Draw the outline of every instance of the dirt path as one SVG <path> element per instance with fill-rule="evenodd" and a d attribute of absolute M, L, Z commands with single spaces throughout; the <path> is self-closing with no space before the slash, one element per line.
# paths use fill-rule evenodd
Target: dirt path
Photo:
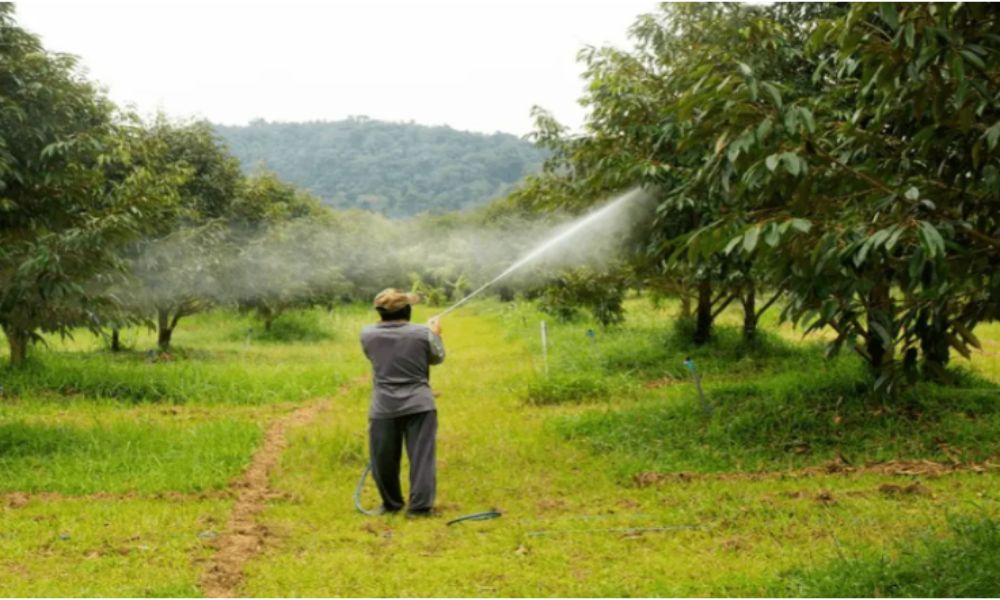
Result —
<path fill-rule="evenodd" d="M 286 435 L 289 429 L 307 424 L 332 405 L 332 399 L 323 399 L 299 408 L 273 422 L 266 431 L 263 443 L 245 472 L 231 487 L 236 492 L 236 498 L 230 518 L 223 532 L 215 542 L 215 553 L 210 559 L 200 582 L 201 589 L 206 597 L 239 597 L 244 565 L 260 551 L 268 532 L 265 527 L 257 523 L 257 518 L 273 495 L 269 485 L 269 475 L 277 464 L 287 444 Z M 358 383 L 359 379 L 343 387 L 337 395 L 343 395 Z"/>

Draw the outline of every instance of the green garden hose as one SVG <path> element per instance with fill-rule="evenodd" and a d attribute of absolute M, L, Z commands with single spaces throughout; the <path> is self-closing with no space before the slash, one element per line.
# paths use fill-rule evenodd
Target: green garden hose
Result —
<path fill-rule="evenodd" d="M 379 516 L 385 513 L 383 506 L 372 510 L 366 510 L 361 503 L 361 496 L 364 484 L 367 477 L 371 470 L 371 463 L 368 463 L 365 468 L 358 482 L 354 495 L 354 501 L 356 509 L 361 513 L 368 516 Z"/>

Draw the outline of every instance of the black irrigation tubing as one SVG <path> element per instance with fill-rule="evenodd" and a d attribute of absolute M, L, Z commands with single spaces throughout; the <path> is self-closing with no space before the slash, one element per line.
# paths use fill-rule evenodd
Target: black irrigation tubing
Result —
<path fill-rule="evenodd" d="M 593 520 L 616 519 L 626 520 L 647 519 L 655 518 L 655 515 L 644 513 L 636 513 L 634 514 L 609 514 L 587 515 L 572 515 L 544 518 L 530 518 L 515 520 L 514 523 L 531 523 L 570 520 Z"/>
<path fill-rule="evenodd" d="M 596 533 L 619 533 L 627 535 L 635 533 L 656 532 L 661 532 L 702 529 L 702 527 L 697 525 L 680 525 L 676 526 L 648 527 L 599 528 L 595 529 L 579 529 L 545 530 L 531 531 L 526 533 L 527 536 L 534 537 L 565 534 Z"/>
<path fill-rule="evenodd" d="M 470 521 L 478 521 L 495 519 L 503 515 L 500 511 L 493 510 L 465 515 L 458 517 L 447 522 L 447 527 L 461 522 Z"/>

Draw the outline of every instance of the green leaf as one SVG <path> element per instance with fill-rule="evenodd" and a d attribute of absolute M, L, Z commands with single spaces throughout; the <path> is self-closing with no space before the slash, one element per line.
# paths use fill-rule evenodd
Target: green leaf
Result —
<path fill-rule="evenodd" d="M 911 49 L 915 47 L 915 30 L 914 26 L 912 22 L 905 24 L 904 31 L 904 35 L 907 46 Z"/>
<path fill-rule="evenodd" d="M 880 11 L 882 18 L 892 30 L 896 30 L 898 27 L 898 14 L 894 3 L 880 3 Z"/>
<path fill-rule="evenodd" d="M 733 250 L 738 245 L 742 242 L 744 236 L 737 236 L 732 239 L 726 246 L 723 251 L 724 254 L 729 255 Z"/>
<path fill-rule="evenodd" d="M 986 68 L 984 63 L 981 58 L 971 51 L 964 49 L 959 51 L 962 56 L 966 59 L 966 61 L 972 64 L 981 70 L 985 70 Z"/>
<path fill-rule="evenodd" d="M 725 147 L 728 140 L 729 135 L 729 131 L 725 130 L 716 140 L 714 149 L 716 155 L 720 154 Z"/>
<path fill-rule="evenodd" d="M 781 154 L 781 161 L 784 165 L 786 170 L 793 176 L 798 176 L 801 171 L 801 160 L 798 155 L 792 152 L 786 152 Z"/>
<path fill-rule="evenodd" d="M 872 248 L 877 248 L 885 242 L 892 232 L 893 228 L 892 227 L 880 230 L 871 236 L 870 241 Z"/>
<path fill-rule="evenodd" d="M 807 220 L 799 218 L 794 218 L 790 220 L 790 222 L 792 228 L 803 233 L 808 233 L 811 228 L 811 223 Z"/>
<path fill-rule="evenodd" d="M 891 251 L 895 246 L 904 230 L 903 228 L 894 226 L 892 233 L 886 242 L 885 247 L 887 251 Z"/>
<path fill-rule="evenodd" d="M 766 229 L 764 240 L 771 248 L 776 247 L 780 241 L 780 233 L 779 228 L 772 223 L 771 222 Z"/>
<path fill-rule="evenodd" d="M 930 223 L 926 221 L 919 221 L 920 235 L 924 247 L 929 257 L 933 258 L 938 255 L 943 256 L 945 252 L 945 244 L 944 240 L 936 228 Z"/>
<path fill-rule="evenodd" d="M 996 121 L 984 134 L 988 147 L 990 151 L 994 150 L 1000 137 L 1000 121 Z"/>
<path fill-rule="evenodd" d="M 921 143 L 932 139 L 937 128 L 937 125 L 929 125 L 929 126 L 922 128 L 918 133 L 913 136 L 913 141 Z"/>
<path fill-rule="evenodd" d="M 746 64 L 742 62 L 737 62 L 738 67 L 741 73 L 746 77 L 752 77 L 753 73 L 751 68 Z"/>
<path fill-rule="evenodd" d="M 765 163 L 768 170 L 773 172 L 777 167 L 779 162 L 780 156 L 779 154 L 772 154 L 766 158 Z"/>
<path fill-rule="evenodd" d="M 799 107 L 799 111 L 802 117 L 805 122 L 806 126 L 810 133 L 815 133 L 815 123 L 813 115 L 811 111 L 807 108 L 803 107 Z"/>
<path fill-rule="evenodd" d="M 760 226 L 754 226 L 745 233 L 743 237 L 743 245 L 744 249 L 747 253 L 751 253 L 755 248 L 757 244 L 760 232 Z"/>
<path fill-rule="evenodd" d="M 788 133 L 794 134 L 799 130 L 798 111 L 794 110 L 795 107 L 790 107 L 784 111 L 784 126 Z"/>
<path fill-rule="evenodd" d="M 967 359 L 971 359 L 971 353 L 966 344 L 965 344 L 951 333 L 946 333 L 945 337 L 951 346 L 957 350 L 961 355 Z"/>
<path fill-rule="evenodd" d="M 967 343 L 978 349 L 982 350 L 982 345 L 979 339 L 968 329 L 962 324 L 956 321 L 952 323 L 952 327 L 962 336 Z"/>
<path fill-rule="evenodd" d="M 756 130 L 756 135 L 758 143 L 763 142 L 771 132 L 773 123 L 770 117 L 768 117 L 761 121 Z"/>
<path fill-rule="evenodd" d="M 761 82 L 761 85 L 764 89 L 771 97 L 775 106 L 779 109 L 781 109 L 783 104 L 780 92 L 777 87 L 772 84 L 768 82 Z"/>
<path fill-rule="evenodd" d="M 869 328 L 875 331 L 882 340 L 884 345 L 891 348 L 893 340 L 887 329 L 881 324 L 873 320 L 869 324 Z"/>
<path fill-rule="evenodd" d="M 868 238 L 859 248 L 853 257 L 853 262 L 856 267 L 860 267 L 864 262 L 873 244 L 873 238 Z"/>
<path fill-rule="evenodd" d="M 905 191 L 904 197 L 909 200 L 914 201 L 918 200 L 920 196 L 919 190 L 914 186 L 912 186 Z"/>

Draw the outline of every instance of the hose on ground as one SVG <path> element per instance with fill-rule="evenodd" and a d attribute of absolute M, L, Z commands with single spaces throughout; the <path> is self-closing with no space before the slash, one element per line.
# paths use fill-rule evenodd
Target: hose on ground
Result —
<path fill-rule="evenodd" d="M 371 463 L 368 463 L 362 473 L 357 485 L 353 496 L 355 507 L 359 513 L 369 516 L 380 516 L 386 513 L 384 508 L 380 506 L 371 510 L 366 509 L 362 506 L 361 499 L 364 484 L 371 470 Z M 460 516 L 447 522 L 448 526 L 465 521 L 475 521 L 495 519 L 503 515 L 498 511 L 492 510 Z"/>

